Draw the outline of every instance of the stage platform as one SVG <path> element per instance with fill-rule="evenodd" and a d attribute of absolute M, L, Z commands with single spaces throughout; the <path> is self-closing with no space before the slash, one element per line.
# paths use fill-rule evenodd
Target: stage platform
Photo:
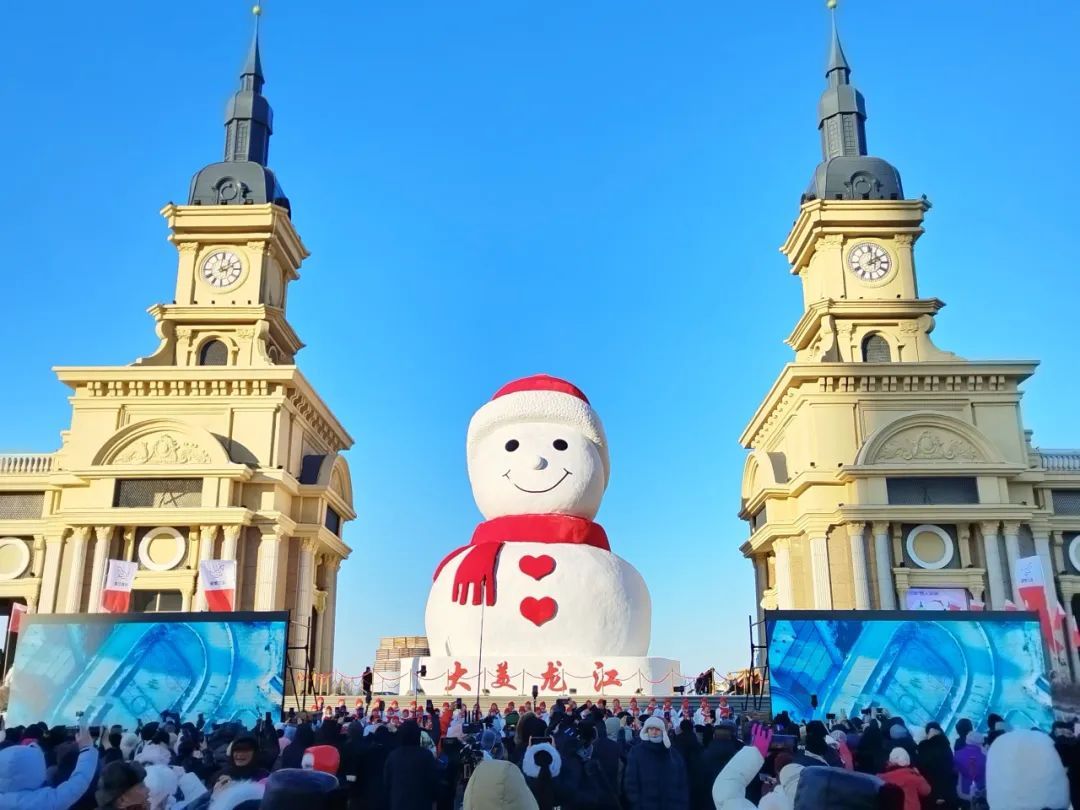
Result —
<path fill-rule="evenodd" d="M 771 719 L 769 696 L 723 695 L 716 694 L 708 696 L 709 704 L 715 712 L 721 697 L 726 697 L 729 706 L 736 715 L 749 715 L 755 719 Z M 616 697 L 625 709 L 631 700 L 636 697 L 640 708 L 644 709 L 651 698 L 632 694 L 608 694 L 600 695 L 578 694 L 565 694 L 562 698 L 575 700 L 579 705 L 588 700 L 596 701 L 602 698 L 608 701 L 609 706 Z M 492 703 L 497 704 L 501 712 L 511 700 L 519 707 L 526 701 L 532 701 L 531 695 L 483 695 L 479 696 L 482 713 L 487 714 Z M 428 699 L 439 709 L 444 702 L 453 705 L 459 696 L 419 694 L 414 698 L 420 706 Z M 314 696 L 289 696 L 285 700 L 285 709 L 293 708 L 300 709 L 302 702 L 309 711 L 314 704 Z M 376 694 L 373 700 L 383 700 L 387 706 L 394 700 L 398 701 L 400 707 L 409 707 L 414 695 Z M 357 699 L 357 695 L 324 695 L 324 705 L 333 708 L 341 698 L 351 710 Z M 680 705 L 684 695 L 674 694 L 655 698 L 661 706 L 665 698 L 670 698 L 676 707 Z M 698 707 L 702 696 L 690 694 L 685 696 L 694 710 Z M 471 710 L 476 704 L 476 696 L 462 697 L 462 705 Z M 542 696 L 538 699 L 545 701 L 550 709 L 558 697 Z"/>

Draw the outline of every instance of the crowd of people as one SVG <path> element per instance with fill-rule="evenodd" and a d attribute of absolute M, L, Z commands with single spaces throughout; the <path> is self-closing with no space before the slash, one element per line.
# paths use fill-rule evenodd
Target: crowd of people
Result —
<path fill-rule="evenodd" d="M 120 810 L 645 810 L 927 810 L 1080 810 L 1080 747 L 1072 724 L 1056 723 L 1050 732 L 1008 728 L 1003 718 L 991 715 L 985 734 L 961 719 L 951 740 L 935 722 L 913 731 L 901 718 L 883 714 L 795 723 L 784 713 L 761 725 L 713 711 L 705 699 L 696 705 L 683 701 L 586 701 L 580 706 L 573 700 L 473 707 L 377 701 L 291 713 L 281 724 L 266 716 L 251 729 L 236 723 L 205 723 L 201 716 L 190 722 L 170 713 L 129 731 L 119 727 L 72 728 L 35 725 L 7 729 L 0 745 L 0 810 L 55 810 L 105 808 Z"/>

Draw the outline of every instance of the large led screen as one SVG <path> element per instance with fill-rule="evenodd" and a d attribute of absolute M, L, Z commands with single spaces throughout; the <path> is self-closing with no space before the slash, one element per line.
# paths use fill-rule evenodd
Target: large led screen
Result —
<path fill-rule="evenodd" d="M 1047 662 L 1037 613 L 965 613 L 858 612 L 778 611 L 765 614 L 772 712 L 787 711 L 794 720 L 825 719 L 827 714 L 859 716 L 867 709 L 883 708 L 912 727 L 936 720 L 950 733 L 958 720 L 967 717 L 984 730 L 989 713 L 1001 714 L 1014 728 L 1050 728 L 1053 718 Z"/>
<path fill-rule="evenodd" d="M 9 725 L 46 721 L 49 725 L 75 725 L 78 712 L 86 712 L 91 724 L 120 724 L 133 731 L 138 721 L 159 720 L 163 710 L 175 711 L 186 721 L 202 713 L 208 722 L 242 721 L 250 727 L 268 710 L 278 717 L 283 701 L 288 616 L 287 612 L 96 615 L 31 615 L 24 619 L 16 648 L 8 718 Z"/>

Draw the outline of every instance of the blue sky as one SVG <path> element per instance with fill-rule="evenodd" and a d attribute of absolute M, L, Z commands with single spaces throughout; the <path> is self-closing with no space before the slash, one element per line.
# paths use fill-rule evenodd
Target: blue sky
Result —
<path fill-rule="evenodd" d="M 345 532 L 355 552 L 341 571 L 338 667 L 353 673 L 370 660 L 380 635 L 420 633 L 432 569 L 448 550 L 466 542 L 477 519 L 464 467 L 464 434 L 470 414 L 507 379 L 541 371 L 567 377 L 583 387 L 604 418 L 611 444 L 613 476 L 600 516 L 615 550 L 645 573 L 654 601 L 652 654 L 681 658 L 687 671 L 744 666 L 748 659 L 746 617 L 753 609 L 753 570 L 737 551 L 748 532 L 736 516 L 743 456 L 736 439 L 790 354 L 782 341 L 801 312 L 801 291 L 778 251 L 819 154 L 815 118 L 827 45 L 828 16 L 819 0 L 725 3 L 699 0 L 552 2 L 268 2 L 263 19 L 263 60 L 276 126 L 270 161 L 293 203 L 295 223 L 312 253 L 290 295 L 290 319 L 307 345 L 298 363 L 357 441 L 350 455 L 359 517 Z M 64 1 L 7 8 L 0 66 L 0 153 L 5 159 L 0 215 L 5 235 L 0 344 L 6 347 L 0 450 L 54 450 L 69 419 L 66 391 L 49 370 L 55 364 L 126 364 L 156 346 L 147 306 L 172 299 L 176 257 L 157 212 L 166 201 L 184 201 L 191 174 L 222 152 L 222 107 L 235 85 L 252 24 L 244 2 L 92 3 Z M 869 148 L 900 167 L 908 195 L 927 194 L 934 204 L 917 251 L 920 292 L 948 301 L 934 336 L 940 346 L 971 358 L 1038 358 L 1044 365 L 1026 388 L 1025 420 L 1042 446 L 1080 446 L 1074 325 L 1080 289 L 1075 253 L 1076 134 L 1080 52 L 1063 33 L 1080 29 L 1077 4 L 850 0 L 841 4 L 840 24 L 855 83 L 867 95 Z"/>

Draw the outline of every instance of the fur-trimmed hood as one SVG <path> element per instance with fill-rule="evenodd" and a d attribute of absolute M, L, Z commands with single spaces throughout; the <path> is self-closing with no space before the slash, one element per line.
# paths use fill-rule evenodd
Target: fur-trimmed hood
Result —
<path fill-rule="evenodd" d="M 1064 810 L 1070 806 L 1068 777 L 1051 738 L 1042 732 L 1027 730 L 1015 730 L 1001 735 L 990 745 L 986 765 L 987 799 L 992 810 Z"/>

